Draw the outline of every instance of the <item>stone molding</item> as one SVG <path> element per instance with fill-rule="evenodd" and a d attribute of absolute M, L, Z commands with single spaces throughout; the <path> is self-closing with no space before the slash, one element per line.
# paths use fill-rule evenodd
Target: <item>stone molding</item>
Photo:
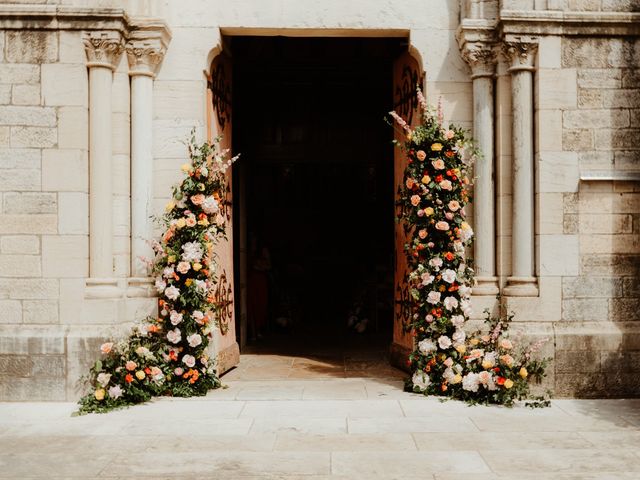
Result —
<path fill-rule="evenodd" d="M 92 31 L 84 34 L 83 40 L 87 57 L 87 65 L 89 68 L 94 67 L 103 67 L 115 70 L 121 55 L 124 49 L 124 40 L 122 36 L 119 32 L 109 31 Z"/>

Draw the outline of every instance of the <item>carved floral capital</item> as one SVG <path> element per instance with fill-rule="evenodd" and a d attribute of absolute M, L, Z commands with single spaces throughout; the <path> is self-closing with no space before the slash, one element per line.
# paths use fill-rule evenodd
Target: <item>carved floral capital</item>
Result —
<path fill-rule="evenodd" d="M 127 43 L 125 47 L 130 69 L 130 75 L 143 75 L 154 76 L 156 70 L 165 55 L 166 49 L 160 40 L 152 39 L 145 39 L 143 40 L 132 40 Z"/>
<path fill-rule="evenodd" d="M 538 49 L 538 44 L 534 42 L 516 41 L 511 41 L 503 43 L 502 48 L 503 53 L 510 63 L 509 71 L 528 70 L 533 70 L 534 68 L 535 57 Z"/>
<path fill-rule="evenodd" d="M 472 71 L 472 78 L 475 77 L 492 76 L 495 74 L 497 59 L 497 55 L 495 50 L 491 44 L 483 43 L 466 43 L 462 49 L 461 53 L 463 58 L 469 65 Z"/>
<path fill-rule="evenodd" d="M 124 49 L 124 41 L 120 32 L 110 31 L 92 31 L 84 34 L 83 39 L 89 67 L 96 66 L 108 67 L 115 70 L 121 55 Z"/>

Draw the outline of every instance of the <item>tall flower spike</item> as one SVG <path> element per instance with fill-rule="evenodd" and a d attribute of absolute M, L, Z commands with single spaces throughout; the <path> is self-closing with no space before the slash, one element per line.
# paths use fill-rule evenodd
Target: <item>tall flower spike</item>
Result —
<path fill-rule="evenodd" d="M 442 127 L 443 123 L 443 116 L 442 101 L 442 97 L 440 96 L 438 100 L 437 115 L 437 121 L 439 126 Z"/>
<path fill-rule="evenodd" d="M 428 114 L 428 105 L 426 100 L 419 86 L 417 88 L 417 96 L 419 103 L 420 106 L 424 114 Z"/>
<path fill-rule="evenodd" d="M 412 133 L 411 129 L 408 125 L 395 111 L 388 112 L 400 126 L 408 133 Z"/>

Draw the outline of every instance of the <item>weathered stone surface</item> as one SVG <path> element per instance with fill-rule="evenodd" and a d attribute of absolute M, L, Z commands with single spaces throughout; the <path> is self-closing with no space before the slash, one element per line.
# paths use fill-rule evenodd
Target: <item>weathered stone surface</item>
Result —
<path fill-rule="evenodd" d="M 600 353 L 601 371 L 611 374 L 619 372 L 640 372 L 640 351 L 604 351 Z"/>
<path fill-rule="evenodd" d="M 22 169 L 17 169 L 13 170 L 7 169 L 0 169 L 0 191 L 35 191 L 40 190 L 41 181 L 40 170 Z"/>
<path fill-rule="evenodd" d="M 31 375 L 34 376 L 59 377 L 62 379 L 65 375 L 65 357 L 62 355 L 34 355 L 30 357 L 31 363 Z"/>
<path fill-rule="evenodd" d="M 41 260 L 40 256 L 30 255 L 16 255 L 0 254 L 0 277 L 37 277 L 41 275 Z"/>
<path fill-rule="evenodd" d="M 583 110 L 572 110 L 563 112 L 563 127 L 567 129 L 605 128 L 620 128 L 629 126 L 629 110 L 610 110 L 606 109 L 596 110 Z"/>
<path fill-rule="evenodd" d="M 539 185 L 539 192 L 543 193 L 550 192 L 576 192 L 578 189 L 579 179 L 578 158 L 577 153 L 570 151 L 562 152 L 540 152 L 538 155 L 538 167 L 540 176 Z"/>
<path fill-rule="evenodd" d="M 58 323 L 59 319 L 58 312 L 58 300 L 25 300 L 23 303 L 23 323 L 28 324 L 53 324 Z"/>
<path fill-rule="evenodd" d="M 37 192 L 29 193 L 19 192 L 9 192 L 4 194 L 3 199 L 3 212 L 9 214 L 51 213 L 57 212 L 57 197 L 55 193 Z"/>
<path fill-rule="evenodd" d="M 554 394 L 558 397 L 570 397 L 577 396 L 581 398 L 597 398 L 601 396 L 603 391 L 606 391 L 605 374 L 599 373 L 584 373 L 556 373 Z"/>
<path fill-rule="evenodd" d="M 15 105 L 40 105 L 40 85 L 14 85 L 11 89 L 11 102 Z"/>
<path fill-rule="evenodd" d="M 4 279 L 0 280 L 0 292 L 5 292 L 8 297 L 12 299 L 57 299 L 59 295 L 59 281 L 56 279 L 40 279 L 36 278 L 30 279 L 17 279 Z"/>
<path fill-rule="evenodd" d="M 83 64 L 53 64 L 42 66 L 42 98 L 45 105 L 60 106 L 88 106 L 88 75 L 86 66 Z M 62 77 L 66 81 L 59 81 Z"/>
<path fill-rule="evenodd" d="M 15 64 L 17 65 L 3 64 L 2 68 L 3 70 L 0 76 L 0 84 L 37 84 L 40 80 L 40 67 L 37 65 Z"/>
<path fill-rule="evenodd" d="M 50 148 L 57 144 L 57 128 L 38 127 L 18 126 L 16 127 L 11 127 L 11 147 L 33 147 Z"/>
<path fill-rule="evenodd" d="M 42 186 L 44 190 L 61 191 L 71 191 L 88 192 L 88 156 L 86 151 L 80 150 L 52 150 L 48 149 L 43 151 L 42 156 Z"/>
<path fill-rule="evenodd" d="M 62 278 L 77 277 L 83 277 L 88 275 L 88 236 L 82 235 L 68 235 L 50 236 L 46 235 L 42 237 L 43 277 L 58 277 Z"/>
<path fill-rule="evenodd" d="M 580 252 L 578 235 L 539 235 L 540 253 L 540 270 L 542 275 L 549 276 L 569 276 L 578 275 L 579 271 L 579 262 Z"/>
<path fill-rule="evenodd" d="M 583 350 L 579 351 L 570 351 L 563 350 L 559 351 L 556 351 L 554 362 L 555 370 L 556 374 L 561 373 L 572 373 L 595 372 L 600 371 L 600 352 L 596 351 Z"/>
<path fill-rule="evenodd" d="M 592 254 L 581 256 L 581 272 L 586 274 L 603 275 L 614 274 L 621 275 L 637 275 L 640 270 L 640 255 L 610 254 Z"/>
<path fill-rule="evenodd" d="M 11 103 L 11 96 L 12 86 L 8 84 L 0 84 L 0 105 L 7 105 Z"/>
<path fill-rule="evenodd" d="M 14 300 L 0 300 L 0 324 L 18 324 L 22 323 L 22 306 L 21 302 Z M 0 294 L 2 291 L 0 289 Z"/>
<path fill-rule="evenodd" d="M 88 194 L 79 192 L 65 192 L 58 194 L 58 230 L 60 234 L 89 234 L 89 203 Z"/>
<path fill-rule="evenodd" d="M 579 232 L 582 233 L 606 234 L 619 233 L 632 233 L 633 227 L 633 217 L 628 214 L 595 214 L 591 215 L 579 215 Z"/>
<path fill-rule="evenodd" d="M 603 96 L 603 91 L 595 89 L 579 89 L 578 93 L 578 97 L 577 104 L 580 109 L 587 109 L 602 108 L 604 103 Z"/>
<path fill-rule="evenodd" d="M 583 254 L 602 253 L 633 254 L 640 254 L 640 238 L 634 234 L 617 234 L 613 235 L 607 234 L 580 235 L 580 249 Z"/>
<path fill-rule="evenodd" d="M 88 149 L 88 141 L 89 137 L 88 128 L 88 110 L 84 107 L 60 107 L 58 110 L 58 147 L 61 149 Z"/>
<path fill-rule="evenodd" d="M 57 233 L 57 215 L 53 214 L 4 214 L 0 216 L 0 234 L 32 234 Z"/>
<path fill-rule="evenodd" d="M 640 108 L 640 90 L 636 89 L 615 89 L 613 90 L 603 90 L 602 96 L 603 100 L 603 106 L 606 108 Z"/>
<path fill-rule="evenodd" d="M 39 149 L 0 148 L 0 169 L 26 169 L 31 170 L 40 168 L 41 154 Z"/>
<path fill-rule="evenodd" d="M 5 375 L 13 377 L 25 377 L 30 375 L 31 371 L 31 359 L 27 356 L 16 356 L 0 355 L 0 376 Z"/>
<path fill-rule="evenodd" d="M 563 234 L 575 234 L 579 233 L 579 222 L 578 220 L 579 216 L 575 214 L 563 214 Z"/>
<path fill-rule="evenodd" d="M 640 297 L 640 283 L 637 278 L 623 278 L 623 291 L 625 297 Z"/>
<path fill-rule="evenodd" d="M 640 134 L 640 129 L 599 129 L 595 131 L 595 143 L 596 149 L 603 150 L 621 150 L 638 150 L 640 147 L 635 140 Z"/>
<path fill-rule="evenodd" d="M 594 138 L 593 131 L 588 129 L 576 129 L 572 130 L 563 130 L 563 150 L 573 152 L 584 150 L 590 150 L 594 148 Z"/>
<path fill-rule="evenodd" d="M 623 296 L 623 279 L 614 277 L 602 277 L 586 276 L 584 277 L 567 277 L 563 278 L 562 286 L 563 298 L 568 299 L 568 298 L 611 297 L 619 297 Z"/>
<path fill-rule="evenodd" d="M 622 85 L 621 83 L 622 88 L 638 88 L 640 85 L 640 68 L 630 68 L 628 69 L 623 69 L 622 72 Z"/>
<path fill-rule="evenodd" d="M 593 38 L 575 37 L 564 37 L 562 44 L 562 63 L 563 67 L 571 67 L 605 69 L 613 67 L 619 67 L 623 68 L 638 64 L 638 57 L 640 53 L 639 43 L 627 39 L 617 38 L 597 37 Z"/>
<path fill-rule="evenodd" d="M 577 78 L 578 80 L 578 86 L 582 88 L 620 88 L 622 84 L 622 71 L 618 69 L 579 69 Z"/>
<path fill-rule="evenodd" d="M 578 153 L 578 162 L 581 168 L 588 169 L 594 169 L 601 170 L 613 167 L 614 159 L 614 154 L 610 151 L 589 151 Z"/>
<path fill-rule="evenodd" d="M 580 213 L 597 213 L 601 214 L 610 213 L 624 214 L 629 213 L 640 213 L 640 194 L 636 193 L 627 193 L 603 195 L 602 193 L 593 193 L 581 192 L 579 196 L 579 207 Z"/>
<path fill-rule="evenodd" d="M 10 31 L 6 31 L 6 58 L 9 63 L 30 63 L 35 64 L 56 62 L 58 55 L 58 31 L 26 30 Z"/>
<path fill-rule="evenodd" d="M 577 105 L 577 73 L 575 69 L 540 69 L 537 74 L 537 82 L 535 82 L 535 87 L 537 95 L 538 108 L 543 109 L 564 109 L 575 108 Z"/>
<path fill-rule="evenodd" d="M 623 321 L 623 322 L 640 320 L 640 298 L 615 298 L 609 300 L 609 318 L 613 321 Z"/>
<path fill-rule="evenodd" d="M 60 379 L 54 378 L 9 378 L 0 376 L 0 398 L 5 399 L 10 399 L 14 401 L 32 401 L 33 399 L 53 401 L 64 401 L 66 398 L 64 384 Z"/>
<path fill-rule="evenodd" d="M 562 301 L 562 316 L 563 320 L 572 321 L 605 321 L 609 319 L 608 303 L 607 299 L 590 299 L 567 299 Z"/>
<path fill-rule="evenodd" d="M 40 242 L 38 237 L 34 236 L 16 236 L 4 236 L 0 237 L 0 252 L 7 254 L 38 254 L 40 251 Z"/>

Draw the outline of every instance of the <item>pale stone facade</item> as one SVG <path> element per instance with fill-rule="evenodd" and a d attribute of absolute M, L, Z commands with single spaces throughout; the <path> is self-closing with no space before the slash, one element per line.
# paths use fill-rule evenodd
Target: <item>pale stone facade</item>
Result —
<path fill-rule="evenodd" d="M 474 297 L 475 312 L 495 307 L 498 291 L 528 336 L 552 338 L 544 351 L 554 357 L 549 383 L 557 395 L 631 395 L 640 392 L 640 288 L 640 149 L 640 14 L 634 1 L 509 0 L 497 1 L 420 0 L 342 1 L 204 1 L 49 0 L 0 3 L 0 319 L 0 399 L 75 399 L 75 383 L 105 336 L 154 310 L 155 302 L 139 256 L 149 255 L 145 240 L 154 230 L 147 216 L 161 211 L 186 155 L 183 141 L 194 126 L 202 139 L 206 122 L 206 79 L 203 74 L 222 47 L 223 35 L 358 36 L 406 36 L 412 52 L 422 64 L 428 100 L 436 104 L 441 96 L 445 118 L 471 128 L 486 155 L 477 164 L 474 214 L 478 283 Z"/>

